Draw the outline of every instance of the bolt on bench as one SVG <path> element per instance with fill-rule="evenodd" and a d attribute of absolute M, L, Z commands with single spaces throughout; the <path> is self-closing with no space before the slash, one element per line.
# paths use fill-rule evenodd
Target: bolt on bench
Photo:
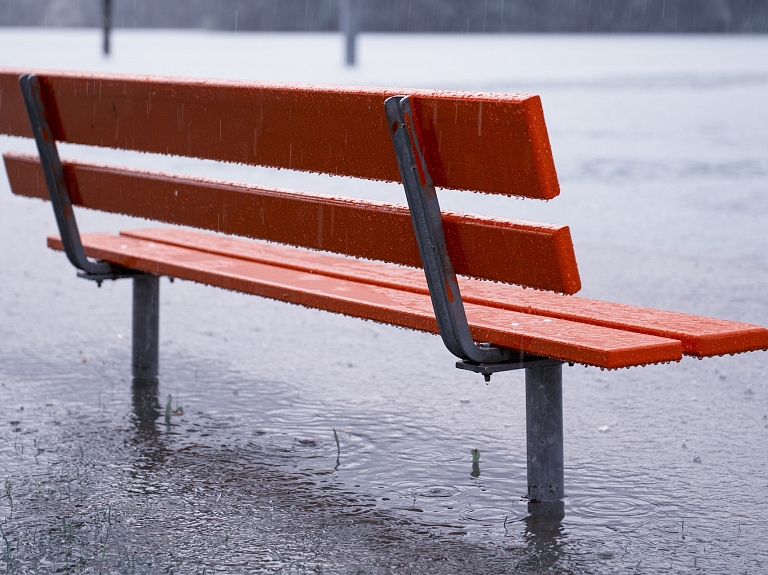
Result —
<path fill-rule="evenodd" d="M 440 211 L 436 187 L 541 199 L 557 197 L 559 188 L 541 105 L 538 96 L 256 84 L 234 82 L 48 72 L 0 69 L 0 133 L 36 139 L 39 156 L 12 152 L 3 156 L 13 194 L 52 201 L 60 235 L 47 238 L 49 247 L 64 251 L 80 277 L 100 283 L 106 279 L 133 278 L 133 375 L 139 380 L 158 377 L 159 276 L 165 275 L 416 330 L 440 334 L 447 348 L 458 357 L 457 367 L 489 376 L 503 370 L 525 369 L 529 501 L 559 501 L 563 494 L 562 363 L 571 362 L 611 369 L 680 360 L 683 354 L 702 357 L 768 349 L 768 330 L 753 325 L 573 297 L 581 287 L 569 227 Z M 397 182 L 403 183 L 408 206 L 338 197 L 83 162 L 61 162 L 56 141 Z M 175 227 L 79 235 L 73 205 L 227 234 L 217 235 Z"/>

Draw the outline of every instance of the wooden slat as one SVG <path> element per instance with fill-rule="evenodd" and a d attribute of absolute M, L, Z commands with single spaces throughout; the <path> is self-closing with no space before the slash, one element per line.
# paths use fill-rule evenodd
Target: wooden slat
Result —
<path fill-rule="evenodd" d="M 167 275 L 273 299 L 436 334 L 437 329 L 430 298 L 426 295 L 277 266 L 160 243 L 107 234 L 85 234 L 82 241 L 89 256 L 159 275 Z M 680 342 L 668 339 L 472 304 L 466 304 L 466 310 L 474 339 L 562 360 L 608 368 L 616 368 L 679 360 L 682 354 Z M 52 237 L 48 239 L 50 248 L 62 249 L 59 237 Z"/>
<path fill-rule="evenodd" d="M 408 209 L 402 205 L 322 195 L 88 163 L 64 162 L 65 173 L 73 204 L 108 212 L 124 214 L 221 232 L 415 267 L 422 267 Z M 569 227 L 508 220 L 446 211 L 444 224 L 449 252 L 458 274 L 572 294 L 581 288 Z M 7 153 L 3 155 L 12 191 L 16 194 L 46 199 L 48 195 L 37 155 Z"/>
<path fill-rule="evenodd" d="M 464 301 L 468 303 L 601 326 L 679 340 L 683 347 L 683 353 L 698 357 L 703 357 L 768 349 L 768 330 L 759 326 L 737 322 L 550 293 L 464 278 L 459 278 Z M 128 230 L 121 233 L 129 237 L 162 243 L 274 265 L 390 288 L 428 294 L 424 274 L 420 271 L 355 260 L 180 229 L 160 228 L 145 230 Z"/>
<path fill-rule="evenodd" d="M 412 95 L 430 172 L 438 187 L 547 199 L 557 196 L 559 187 L 539 96 L 330 86 L 280 85 L 176 78 L 38 71 L 48 107 L 58 113 L 52 127 L 56 139 L 66 142 L 392 181 L 401 181 L 383 108 L 384 99 L 393 95 Z M 0 133 L 31 137 L 18 82 L 19 74 L 35 70 L 0 69 Z"/>

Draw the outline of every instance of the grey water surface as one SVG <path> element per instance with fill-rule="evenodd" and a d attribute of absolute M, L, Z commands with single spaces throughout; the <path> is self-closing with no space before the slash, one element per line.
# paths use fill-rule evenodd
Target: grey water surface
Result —
<path fill-rule="evenodd" d="M 529 515 L 525 499 L 525 423 L 523 373 L 497 374 L 487 387 L 479 376 L 457 370 L 439 338 L 179 281 L 161 281 L 161 375 L 158 389 L 132 385 L 130 377 L 130 281 L 108 282 L 100 288 L 78 279 L 62 255 L 45 249 L 45 236 L 56 231 L 49 204 L 11 196 L 5 177 L 0 182 L 0 572 L 231 573 L 768 573 L 768 387 L 764 352 L 610 372 L 578 366 L 564 368 L 566 514 L 561 521 Z M 581 270 L 584 296 L 768 325 L 768 39 L 759 37 L 362 35 L 357 69 L 343 68 L 340 37 L 324 35 L 116 31 L 112 59 L 101 59 L 97 31 L 1 29 L 0 65 L 298 82 L 335 83 L 538 93 L 542 98 L 562 187 L 561 197 L 546 203 L 441 191 L 443 207 L 570 225 Z M 403 203 L 402 191 L 395 185 L 66 146 L 61 155 Z M 153 225 L 146 221 L 79 211 L 82 231 L 108 231 Z M 33 149 L 21 139 L 0 138 L 0 149 Z"/>

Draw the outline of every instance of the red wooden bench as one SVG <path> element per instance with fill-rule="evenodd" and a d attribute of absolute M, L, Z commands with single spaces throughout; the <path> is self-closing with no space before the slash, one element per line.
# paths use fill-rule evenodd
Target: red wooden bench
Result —
<path fill-rule="evenodd" d="M 134 280 L 133 372 L 136 379 L 153 379 L 158 373 L 158 276 L 165 275 L 440 335 L 462 368 L 484 374 L 526 368 L 528 455 L 528 496 L 531 501 L 557 501 L 563 497 L 562 409 L 562 362 L 577 363 L 611 369 L 680 360 L 683 354 L 701 357 L 768 349 L 768 331 L 760 326 L 572 297 L 581 288 L 569 227 L 439 211 L 435 187 L 544 199 L 558 196 L 559 188 L 540 101 L 538 96 L 256 84 L 233 82 L 13 70 L 0 70 L 0 133 L 36 138 L 39 154 L 4 153 L 6 171 L 14 194 L 52 200 L 60 235 L 47 238 L 50 248 L 64 250 L 83 278 L 98 281 L 130 277 Z M 331 196 L 83 162 L 60 161 L 56 141 L 399 182 L 403 183 L 409 206 Z M 79 235 L 72 205 L 186 226 Z M 216 235 L 186 228 L 222 232 Z"/>

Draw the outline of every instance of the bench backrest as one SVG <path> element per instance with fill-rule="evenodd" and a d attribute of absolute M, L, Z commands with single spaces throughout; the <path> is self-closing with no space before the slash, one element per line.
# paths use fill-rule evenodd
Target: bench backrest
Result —
<path fill-rule="evenodd" d="M 541 199 L 556 197 L 559 188 L 539 97 L 533 96 L 259 84 L 236 82 L 38 72 L 55 140 L 64 142 L 399 182 L 400 177 L 384 110 L 384 99 L 395 94 L 412 95 L 423 154 L 435 186 Z M 76 205 L 406 265 L 421 265 L 407 209 L 403 206 L 257 187 L 93 164 L 65 162 L 69 192 Z M 569 228 L 446 212 L 443 217 L 450 253 L 458 274 L 568 293 L 578 292 L 580 285 Z M 32 134 L 17 79 L 26 70 L 0 70 L 0 133 L 31 138 Z M 45 198 L 47 193 L 34 157 L 6 153 L 6 167 L 14 193 Z"/>

